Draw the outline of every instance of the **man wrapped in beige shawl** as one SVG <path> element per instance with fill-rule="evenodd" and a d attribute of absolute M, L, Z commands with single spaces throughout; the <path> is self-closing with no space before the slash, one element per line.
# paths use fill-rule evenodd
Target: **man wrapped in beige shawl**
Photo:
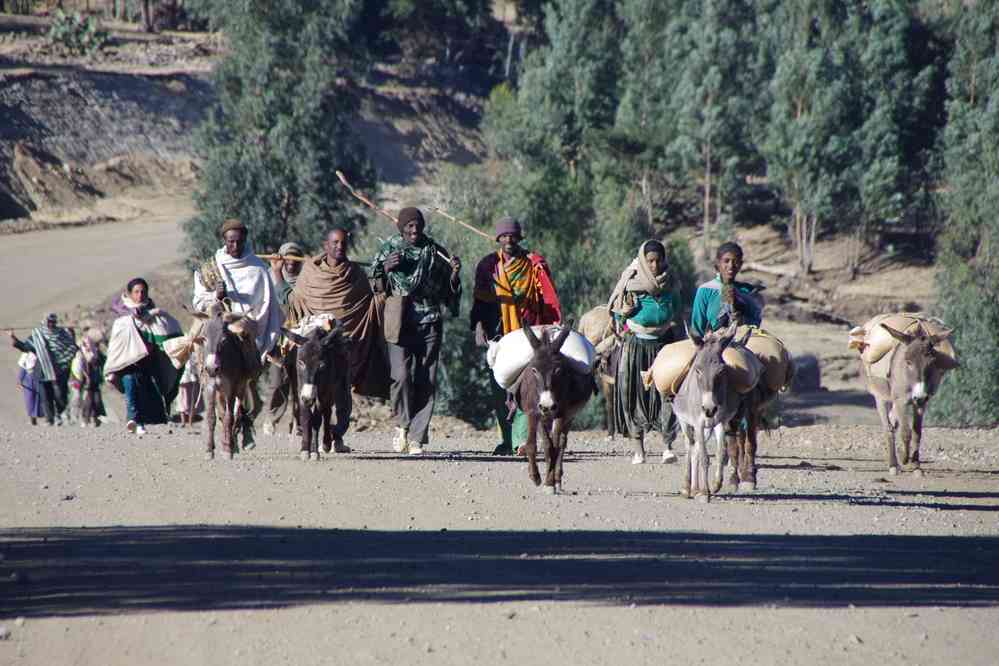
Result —
<path fill-rule="evenodd" d="M 353 343 L 350 353 L 351 384 L 356 393 L 372 397 L 387 398 L 390 379 L 381 336 L 381 296 L 373 293 L 367 276 L 362 267 L 347 258 L 348 233 L 344 230 L 335 229 L 329 232 L 323 245 L 324 255 L 307 258 L 293 290 L 289 296 L 288 313 L 289 322 L 297 322 L 313 314 L 332 314 L 343 327 Z"/>

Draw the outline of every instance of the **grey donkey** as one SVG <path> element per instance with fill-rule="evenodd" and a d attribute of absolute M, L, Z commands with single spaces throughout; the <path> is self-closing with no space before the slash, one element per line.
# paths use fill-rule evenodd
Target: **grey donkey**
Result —
<path fill-rule="evenodd" d="M 899 473 L 899 460 L 896 454 L 895 435 L 900 430 L 902 443 L 901 458 L 902 465 L 910 465 L 915 476 L 922 476 L 919 447 L 921 443 L 923 420 L 927 403 L 935 393 L 946 370 L 953 366 L 953 360 L 941 358 L 935 347 L 951 335 L 952 329 L 931 336 L 920 326 L 911 334 L 896 330 L 884 324 L 880 324 L 899 344 L 889 353 L 890 357 L 878 362 L 888 365 L 888 378 L 872 375 L 870 368 L 865 367 L 869 391 L 875 398 L 876 408 L 886 432 L 886 458 L 889 474 Z"/>
<path fill-rule="evenodd" d="M 743 396 L 737 392 L 730 375 L 732 371 L 724 363 L 721 353 L 734 342 L 737 327 L 734 325 L 723 331 L 710 332 L 702 338 L 690 334 L 696 350 L 691 366 L 673 401 L 673 409 L 685 438 L 687 454 L 682 495 L 705 502 L 709 501 L 712 493 L 717 493 L 721 488 L 724 469 L 728 461 L 726 434 L 734 431 L 732 422 L 742 414 Z M 709 461 L 707 442 L 712 436 L 716 443 L 716 466 L 712 484 L 708 483 Z M 735 344 L 744 345 L 748 335 Z"/>

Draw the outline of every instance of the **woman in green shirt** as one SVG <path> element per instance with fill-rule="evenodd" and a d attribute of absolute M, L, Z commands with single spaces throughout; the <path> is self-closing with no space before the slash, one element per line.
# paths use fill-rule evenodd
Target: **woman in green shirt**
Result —
<path fill-rule="evenodd" d="M 677 308 L 669 280 L 665 246 L 657 240 L 643 242 L 636 257 L 623 272 L 608 303 L 622 340 L 621 355 L 616 374 L 615 395 L 615 413 L 620 429 L 634 442 L 633 464 L 639 464 L 645 461 L 644 437 L 646 433 L 657 431 L 661 433 L 667 446 L 663 456 L 663 462 L 672 462 L 677 459 L 670 449 L 675 435 L 674 422 L 671 407 L 656 390 L 645 390 L 640 373 L 649 369 L 662 347 L 675 340 L 673 326 Z"/>

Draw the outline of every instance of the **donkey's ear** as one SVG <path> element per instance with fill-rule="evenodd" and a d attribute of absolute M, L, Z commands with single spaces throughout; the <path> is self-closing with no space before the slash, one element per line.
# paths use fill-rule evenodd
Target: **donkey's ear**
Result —
<path fill-rule="evenodd" d="M 684 330 L 686 335 L 693 343 L 696 348 L 700 349 L 703 345 L 703 338 L 690 330 L 688 325 L 686 321 L 684 321 Z"/>
<path fill-rule="evenodd" d="M 914 339 L 913 335 L 901 332 L 883 323 L 879 325 L 894 338 L 904 344 L 910 344 Z"/>
<path fill-rule="evenodd" d="M 941 332 L 930 336 L 930 341 L 931 345 L 936 345 L 951 337 L 954 331 L 953 329 L 946 329 Z"/>
<path fill-rule="evenodd" d="M 560 349 L 566 340 L 568 336 L 572 331 L 571 324 L 571 320 L 566 322 L 556 338 L 552 343 L 552 345 L 556 351 Z"/>
<path fill-rule="evenodd" d="M 304 345 L 308 339 L 300 335 L 284 328 L 281 328 L 282 332 L 289 341 L 298 346 Z"/>
<path fill-rule="evenodd" d="M 720 346 L 722 350 L 726 349 L 734 340 L 738 326 L 734 321 L 723 333 L 720 333 Z"/>
<path fill-rule="evenodd" d="M 193 317 L 200 320 L 207 320 L 213 318 L 210 314 L 189 308 L 186 304 L 182 305 L 183 309 L 189 313 Z"/>
<path fill-rule="evenodd" d="M 542 344 L 534 333 L 531 326 L 527 325 L 522 328 L 522 329 L 530 344 L 533 350 L 537 350 Z"/>

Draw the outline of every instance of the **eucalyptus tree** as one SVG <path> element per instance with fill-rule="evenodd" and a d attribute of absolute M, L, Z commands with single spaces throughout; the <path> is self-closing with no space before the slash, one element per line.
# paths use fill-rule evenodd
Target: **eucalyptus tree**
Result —
<path fill-rule="evenodd" d="M 349 228 L 365 221 L 337 181 L 334 170 L 340 169 L 349 174 L 355 184 L 371 191 L 375 184 L 375 173 L 351 125 L 359 107 L 354 81 L 365 72 L 367 52 L 356 32 L 363 17 L 357 2 L 258 2 L 251 0 L 209 4 L 204 10 L 219 12 L 212 22 L 223 26 L 231 48 L 214 73 L 218 101 L 195 140 L 204 165 L 195 199 L 199 213 L 184 225 L 192 262 L 206 258 L 218 244 L 217 231 L 225 217 L 238 217 L 249 226 L 258 249 L 273 248 L 290 239 L 315 248 L 331 223 Z"/>
<path fill-rule="evenodd" d="M 949 64 L 947 122 L 944 137 L 945 184 L 941 196 L 947 223 L 939 244 L 941 270 L 938 274 L 939 310 L 945 321 L 955 329 L 954 342 L 960 354 L 961 365 L 941 388 L 939 399 L 933 403 L 933 415 L 958 425 L 995 425 L 999 420 L 999 216 L 995 215 L 999 207 L 999 16 L 989 2 L 955 7 L 953 33 L 954 50 Z"/>

